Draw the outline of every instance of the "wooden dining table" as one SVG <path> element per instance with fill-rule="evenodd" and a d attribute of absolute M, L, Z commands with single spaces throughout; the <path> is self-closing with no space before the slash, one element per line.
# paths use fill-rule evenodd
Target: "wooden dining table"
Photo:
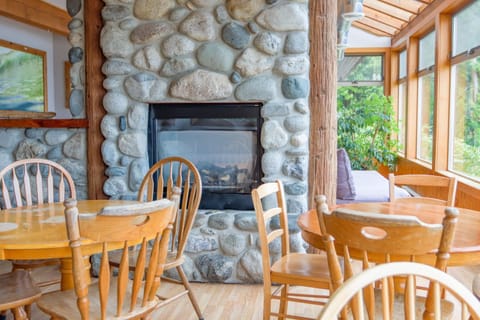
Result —
<path fill-rule="evenodd" d="M 459 211 L 459 215 L 455 234 L 450 252 L 449 266 L 455 266 L 476 265 L 480 264 L 480 212 L 461 208 L 457 208 Z M 445 206 L 410 202 L 399 202 L 371 202 L 343 204 L 336 206 L 349 209 L 374 213 L 408 215 L 415 216 L 425 223 L 437 223 L 441 224 L 444 214 Z M 323 248 L 322 236 L 320 230 L 316 210 L 312 209 L 307 212 L 300 214 L 297 221 L 301 231 L 303 239 L 309 244 L 315 248 L 319 249 Z M 433 264 L 435 257 L 434 253 L 423 257 L 416 257 L 421 262 Z"/>
<path fill-rule="evenodd" d="M 0 260 L 12 259 L 19 260 L 50 259 L 60 258 L 61 284 L 62 291 L 73 287 L 71 251 L 67 235 L 64 214 L 64 203 L 54 203 L 52 204 L 42 204 L 3 210 L 0 210 Z M 80 228 L 87 227 L 89 223 L 94 223 L 98 212 L 103 208 L 107 206 L 130 204 L 136 202 L 123 200 L 79 200 L 77 204 L 79 214 Z M 90 240 L 85 239 L 85 257 L 87 261 L 91 255 L 101 251 L 100 245 Z M 89 269 L 84 271 L 89 274 Z"/>

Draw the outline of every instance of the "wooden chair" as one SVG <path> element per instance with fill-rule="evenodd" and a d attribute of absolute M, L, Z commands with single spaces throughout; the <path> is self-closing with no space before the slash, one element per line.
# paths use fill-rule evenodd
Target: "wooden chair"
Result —
<path fill-rule="evenodd" d="M 417 306 L 412 298 L 415 294 L 415 282 L 427 282 L 431 284 L 435 319 L 439 319 L 442 315 L 441 302 L 441 292 L 445 292 L 449 299 L 455 302 L 458 310 L 452 318 L 462 320 L 472 319 L 476 320 L 480 319 L 480 303 L 465 286 L 453 277 L 438 269 L 428 265 L 412 262 L 392 262 L 373 267 L 350 278 L 335 291 L 319 315 L 319 320 L 329 320 L 336 319 L 346 307 L 353 304 L 356 298 L 361 316 L 369 312 L 365 309 L 366 293 L 370 287 L 380 283 L 380 295 L 376 296 L 376 304 L 381 306 L 384 313 L 383 319 L 392 319 L 388 316 L 390 307 L 389 294 L 389 284 L 391 277 L 407 277 L 407 285 L 402 296 L 403 306 L 403 313 L 398 314 L 394 319 L 421 319 L 415 316 Z"/>
<path fill-rule="evenodd" d="M 392 173 L 389 174 L 389 193 L 390 201 L 420 201 L 424 203 L 428 203 L 449 206 L 454 206 L 455 202 L 456 188 L 457 182 L 455 177 L 446 177 L 434 175 L 417 174 L 395 175 Z M 421 196 L 401 198 L 395 198 L 395 194 L 394 189 L 395 185 L 399 186 L 420 187 L 441 188 L 446 196 L 442 199 L 438 198 L 426 197 Z"/>
<path fill-rule="evenodd" d="M 435 267 L 441 271 L 445 271 L 459 213 L 455 208 L 446 208 L 442 224 L 427 224 L 412 216 L 363 212 L 346 209 L 341 207 L 329 212 L 324 195 L 315 197 L 321 231 L 324 235 L 324 244 L 327 252 L 333 289 L 337 289 L 345 279 L 351 278 L 355 272 L 355 268 L 367 269 L 374 263 L 378 264 L 396 261 L 416 261 L 418 256 L 436 253 L 435 260 Z M 426 308 L 417 308 L 418 315 L 417 319 L 421 319 L 421 311 L 425 309 L 425 319 L 430 319 L 434 309 L 433 301 L 431 297 L 432 287 L 429 287 L 426 299 L 419 294 L 415 297 L 418 305 Z M 375 314 L 375 289 L 369 286 L 365 301 L 370 318 Z M 390 318 L 398 313 L 402 314 L 403 310 L 393 307 L 398 298 L 393 291 L 389 292 L 390 308 L 384 311 L 389 313 Z M 441 307 L 444 314 L 451 314 L 454 306 L 443 298 Z M 395 288 L 396 293 L 402 291 L 404 284 L 403 280 L 396 278 L 394 287 L 393 280 L 389 288 Z M 360 313 L 358 304 L 352 304 L 352 310 L 357 319 Z M 342 272 L 338 256 L 343 257 L 344 271 Z M 341 319 L 346 319 L 347 315 L 343 314 Z M 413 295 L 408 299 L 414 299 Z M 354 264 L 355 258 L 358 263 Z"/>
<path fill-rule="evenodd" d="M 8 209 L 17 207 L 30 206 L 37 204 L 60 202 L 64 201 L 66 197 L 76 198 L 76 189 L 72 178 L 65 168 L 58 164 L 52 161 L 44 159 L 32 159 L 34 158 L 15 161 L 0 171 L 0 183 L 2 191 L 1 205 L 3 209 Z M 35 282 L 39 287 L 47 287 L 55 284 L 59 284 L 61 279 L 60 272 L 57 272 L 52 280 L 51 271 L 46 268 L 49 266 L 61 265 L 59 259 L 41 259 L 39 260 L 12 260 L 12 271 L 23 269 L 31 271 L 35 269 L 43 271 L 39 274 L 48 274 L 48 277 L 38 276 L 44 280 Z M 27 314 L 30 314 L 29 306 L 26 306 Z"/>
<path fill-rule="evenodd" d="M 72 254 L 73 266 L 74 290 L 60 291 L 44 294 L 37 302 L 38 308 L 55 319 L 83 320 L 92 319 L 134 319 L 147 318 L 150 313 L 155 310 L 160 301 L 156 295 L 160 284 L 176 209 L 174 202 L 165 199 L 158 201 L 105 208 L 95 219 L 84 219 L 79 222 L 76 200 L 70 199 L 65 202 L 65 214 L 67 231 Z M 84 258 L 88 253 L 92 243 L 99 243 L 102 247 L 98 281 L 91 281 L 84 271 L 90 267 Z M 108 262 L 108 251 L 122 249 L 122 258 L 119 268 L 118 277 L 114 277 Z M 130 245 L 141 244 L 140 254 L 137 258 L 135 271 L 131 274 L 129 266 Z M 151 255 L 146 254 L 148 246 L 151 246 Z"/>
<path fill-rule="evenodd" d="M 3 313 L 8 310 L 12 311 L 15 320 L 29 319 L 27 311 L 23 308 L 35 302 L 41 295 L 41 291 L 32 280 L 29 272 L 25 270 L 16 270 L 9 273 L 0 274 L 0 310 Z"/>
<path fill-rule="evenodd" d="M 200 175 L 195 165 L 188 160 L 180 157 L 168 157 L 162 159 L 152 166 L 145 176 L 139 189 L 138 198 L 139 201 L 151 201 L 157 199 L 167 198 L 170 199 L 175 188 L 180 188 L 182 193 L 178 213 L 173 230 L 173 238 L 170 243 L 165 270 L 175 269 L 179 277 L 179 280 L 164 275 L 162 278 L 167 281 L 183 285 L 184 290 L 178 294 L 167 297 L 161 297 L 163 301 L 160 307 L 169 303 L 187 294 L 196 313 L 199 319 L 203 319 L 201 311 L 182 266 L 185 260 L 184 253 L 190 231 L 196 216 L 200 202 L 202 191 L 202 184 Z M 118 254 L 112 254 L 110 258 L 110 262 L 112 266 L 118 266 L 120 260 Z M 135 255 L 132 255 L 131 267 L 134 268 Z"/>
<path fill-rule="evenodd" d="M 304 294 L 292 292 L 290 286 L 298 286 L 330 290 L 330 280 L 327 262 L 325 255 L 300 253 L 290 253 L 287 213 L 283 187 L 281 181 L 266 183 L 251 191 L 257 219 L 262 256 L 264 299 L 263 319 L 267 320 L 271 317 L 305 319 L 288 313 L 288 305 L 289 301 L 299 302 L 317 305 L 323 304 L 325 299 L 329 297 L 329 291 L 324 295 Z M 281 254 L 270 253 L 270 246 L 274 241 L 281 244 Z M 280 229 L 270 230 L 269 226 L 272 218 L 280 220 Z M 279 307 L 278 312 L 272 311 L 272 300 L 279 300 Z M 280 286 L 272 292 L 272 284 L 279 284 Z"/>
<path fill-rule="evenodd" d="M 475 296 L 479 299 L 480 299 L 480 274 L 476 274 L 474 278 L 472 284 L 472 291 Z"/>

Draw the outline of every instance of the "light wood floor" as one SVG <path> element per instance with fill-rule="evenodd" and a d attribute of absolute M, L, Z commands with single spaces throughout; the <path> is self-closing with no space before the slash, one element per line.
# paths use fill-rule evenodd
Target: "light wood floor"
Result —
<path fill-rule="evenodd" d="M 205 320 L 262 320 L 263 298 L 263 294 L 262 285 L 220 284 L 204 283 L 192 283 L 193 289 L 203 313 Z M 189 301 L 187 295 L 154 313 L 152 319 L 173 320 L 193 320 L 197 319 Z M 472 267 L 450 267 L 448 272 L 470 288 L 472 281 L 474 275 L 480 272 L 480 266 Z M 308 317 L 314 317 L 319 313 L 320 307 L 307 306 L 303 304 L 291 304 L 288 308 L 300 315 Z M 174 293 L 178 286 L 163 281 L 160 293 L 163 292 L 170 294 Z M 50 319 L 33 305 L 32 320 L 46 320 Z M 0 261 L 0 272 L 8 271 L 9 265 Z M 10 313 L 6 319 L 12 320 Z M 312 288 L 309 292 L 313 292 Z"/>

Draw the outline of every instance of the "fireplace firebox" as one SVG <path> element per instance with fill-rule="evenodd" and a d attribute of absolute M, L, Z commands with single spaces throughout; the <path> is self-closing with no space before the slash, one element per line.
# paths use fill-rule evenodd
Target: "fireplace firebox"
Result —
<path fill-rule="evenodd" d="M 162 158 L 170 156 L 180 156 L 188 159 L 196 165 L 201 175 L 203 188 L 200 209 L 219 209 L 254 210 L 250 194 L 251 190 L 259 185 L 261 177 L 261 162 L 262 150 L 260 142 L 260 132 L 262 125 L 261 109 L 262 103 L 255 102 L 243 103 L 160 103 L 150 104 L 149 112 L 148 147 L 150 165 Z"/>

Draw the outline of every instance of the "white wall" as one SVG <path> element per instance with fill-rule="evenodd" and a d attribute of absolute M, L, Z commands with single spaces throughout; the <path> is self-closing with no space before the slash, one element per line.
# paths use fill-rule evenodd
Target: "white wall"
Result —
<path fill-rule="evenodd" d="M 352 26 L 349 31 L 348 40 L 348 47 L 352 48 L 383 47 L 391 47 L 391 37 L 381 37 L 371 34 L 359 29 Z"/>
<path fill-rule="evenodd" d="M 70 111 L 65 108 L 64 61 L 68 60 L 68 52 L 70 45 L 66 37 L 59 36 L 47 31 L 0 16 L 0 39 L 23 45 L 47 52 L 46 53 L 47 81 L 47 89 L 48 111 L 57 113 L 56 118 L 71 118 Z"/>

